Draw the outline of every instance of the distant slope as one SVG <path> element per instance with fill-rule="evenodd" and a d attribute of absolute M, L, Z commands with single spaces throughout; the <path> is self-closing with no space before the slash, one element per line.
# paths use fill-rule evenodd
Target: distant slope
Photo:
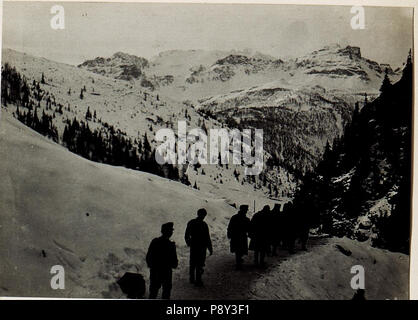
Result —
<path fill-rule="evenodd" d="M 283 87 L 276 82 L 244 90 L 238 90 L 225 95 L 220 95 L 206 99 L 201 99 L 197 109 L 203 114 L 207 114 L 221 122 L 225 122 L 229 127 L 264 129 L 265 149 L 272 157 L 272 162 L 300 175 L 312 170 L 321 158 L 326 144 L 341 136 L 344 127 L 351 119 L 352 109 L 355 102 L 365 98 L 359 95 L 349 95 L 342 90 L 328 90 L 320 86 L 310 87 L 303 87 L 294 89 L 287 85 Z"/>
<path fill-rule="evenodd" d="M 212 118 L 205 117 L 197 112 L 192 104 L 174 100 L 142 86 L 140 82 L 122 80 L 89 71 L 77 67 L 51 61 L 8 49 L 4 49 L 2 53 L 2 63 L 16 68 L 17 72 L 26 79 L 30 90 L 30 101 L 40 117 L 44 111 L 46 115 L 53 117 L 53 124 L 57 127 L 60 144 L 62 144 L 64 128 L 68 120 L 73 121 L 74 118 L 87 124 L 91 130 L 101 130 L 108 131 L 108 125 L 113 126 L 116 132 L 120 130 L 126 134 L 126 138 L 143 143 L 145 134 L 153 150 L 158 144 L 155 140 L 155 133 L 162 128 L 171 128 L 176 134 L 178 121 L 187 121 L 187 130 L 198 128 L 220 128 L 224 125 Z M 282 168 L 272 174 L 271 183 L 277 185 L 278 192 L 275 200 L 268 199 L 268 186 L 254 189 L 254 184 L 243 180 L 243 166 L 229 166 L 228 168 L 212 165 L 202 166 L 199 170 L 193 166 L 178 166 L 178 171 L 186 171 L 191 183 L 202 190 L 228 198 L 232 203 L 240 203 L 246 200 L 248 192 L 255 194 L 250 201 L 256 200 L 256 206 L 262 206 L 264 202 L 273 203 L 279 197 L 286 196 L 295 185 Z M 9 114 L 16 114 L 18 103 L 8 103 L 3 106 L 3 111 Z M 136 60 L 130 56 L 126 58 L 124 54 L 119 53 L 114 56 Z M 96 116 L 86 120 L 87 110 Z M 234 176 L 234 169 L 241 173 L 238 179 Z M 29 110 L 19 105 L 20 112 L 28 112 Z M 3 82 L 3 87 L 7 87 L 10 83 Z M 44 73 L 45 83 L 40 82 Z M 222 185 L 217 183 L 222 179 Z M 56 111 L 61 109 L 62 113 Z"/>
<path fill-rule="evenodd" d="M 197 107 L 202 113 L 208 114 L 219 121 L 234 127 L 251 127 L 264 129 L 266 140 L 270 142 L 266 149 L 273 157 L 273 162 L 301 176 L 315 167 L 322 156 L 327 142 L 331 143 L 342 135 L 344 127 L 350 120 L 356 102 L 364 103 L 366 95 L 369 102 L 377 97 L 386 69 L 391 80 L 398 80 L 400 76 L 399 72 L 393 72 L 390 66 L 382 65 L 361 56 L 360 48 L 348 46 L 344 48 L 337 45 L 331 45 L 310 53 L 302 57 L 285 61 L 273 60 L 266 58 L 258 59 L 235 55 L 217 61 L 210 70 L 222 70 L 220 82 L 229 83 L 242 78 L 242 87 L 227 93 L 217 94 L 199 99 Z M 251 87 L 244 87 L 246 79 L 264 76 L 265 82 Z M 200 77 L 203 83 L 217 80 L 207 72 L 202 71 Z"/>
<path fill-rule="evenodd" d="M 118 53 L 108 58 L 98 58 L 83 63 L 79 67 L 114 78 L 129 80 L 138 80 L 143 85 L 159 91 L 164 95 L 170 96 L 179 101 L 189 99 L 193 100 L 262 85 L 274 81 L 279 85 L 283 86 L 287 84 L 294 88 L 319 85 L 328 89 L 338 89 L 343 88 L 349 92 L 366 92 L 370 94 L 375 94 L 383 78 L 386 67 L 394 81 L 399 79 L 399 72 L 394 72 L 390 65 L 378 63 L 362 56 L 360 47 L 348 46 L 344 47 L 334 44 L 319 49 L 296 59 L 288 59 L 284 60 L 261 53 L 248 50 L 219 51 L 215 50 L 176 50 L 166 51 L 148 60 L 123 53 Z M 124 70 L 126 75 L 133 70 L 138 70 L 136 75 L 125 77 L 120 73 Z"/>

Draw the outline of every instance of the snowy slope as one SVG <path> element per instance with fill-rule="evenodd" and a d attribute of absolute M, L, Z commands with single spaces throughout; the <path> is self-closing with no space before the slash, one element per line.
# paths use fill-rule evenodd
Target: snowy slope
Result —
<path fill-rule="evenodd" d="M 158 144 L 154 138 L 156 131 L 162 128 L 172 128 L 177 135 L 177 122 L 187 120 L 187 131 L 204 126 L 209 129 L 221 128 L 225 126 L 213 119 L 202 116 L 191 105 L 165 97 L 142 86 L 140 82 L 122 80 L 99 74 L 73 66 L 55 62 L 42 58 L 35 57 L 8 49 L 3 49 L 2 64 L 7 63 L 16 68 L 19 73 L 26 77 L 29 84 L 34 80 L 40 82 L 41 74 L 45 75 L 46 84 L 39 83 L 41 88 L 46 92 L 44 97 L 40 103 L 39 114 L 43 111 L 50 115 L 54 114 L 54 125 L 58 127 L 59 134 L 62 138 L 66 118 L 86 121 L 92 130 L 101 127 L 105 122 L 125 132 L 130 139 L 142 139 L 146 133 L 150 144 L 155 148 Z M 257 207 L 260 199 L 274 203 L 268 197 L 266 188 L 254 190 L 253 186 L 246 183 L 242 184 L 242 174 L 239 182 L 234 178 L 233 173 L 235 168 L 231 166 L 227 169 L 209 165 L 204 167 L 205 175 L 199 174 L 190 166 L 187 173 L 193 186 L 196 181 L 200 189 L 222 196 L 226 194 L 232 194 L 236 197 L 245 199 L 245 194 L 251 191 L 255 194 L 251 201 L 256 200 Z M 120 64 L 126 60 L 140 63 L 136 57 L 117 53 L 109 63 L 116 68 L 112 76 L 120 77 Z M 46 109 L 46 103 L 47 97 L 64 106 L 62 115 Z M 88 107 L 92 113 L 96 112 L 98 118 L 87 121 L 85 117 Z M 278 185 L 279 190 L 285 193 L 293 187 L 288 183 Z M 16 105 L 8 105 L 4 112 L 11 114 L 16 111 Z M 223 188 L 215 187 L 222 175 Z M 87 88 L 80 100 L 80 90 Z M 90 66 L 98 62 L 89 61 L 86 65 Z M 238 166 L 237 171 L 243 171 L 243 166 Z"/>
<path fill-rule="evenodd" d="M 223 201 L 202 193 L 178 183 L 145 173 L 95 163 L 76 156 L 32 131 L 7 115 L 3 114 L 0 127 L 0 174 L 2 178 L 0 185 L 0 209 L 1 215 L 0 238 L 0 252 L 3 262 L 3 269 L 0 274 L 0 295 L 27 296 L 105 297 L 114 289 L 116 279 L 126 271 L 140 272 L 146 275 L 145 252 L 152 238 L 159 235 L 161 223 L 175 221 L 175 233 L 173 238 L 178 244 L 180 257 L 185 255 L 184 232 L 187 221 L 194 217 L 197 209 L 205 207 L 209 214 L 207 219 L 214 234 L 223 234 L 226 227 L 226 218 L 234 214 L 234 209 Z M 66 290 L 56 292 L 50 288 L 50 267 L 57 264 L 63 265 L 66 271 Z M 43 249 L 47 257 L 41 254 Z"/>
<path fill-rule="evenodd" d="M 255 299 L 322 299 L 326 300 L 330 299 L 343 300 L 351 299 L 355 291 L 350 287 L 350 281 L 354 275 L 350 271 L 354 265 L 360 265 L 364 267 L 365 273 L 365 295 L 367 300 L 400 299 L 408 299 L 409 291 L 409 257 L 403 254 L 391 252 L 370 247 L 367 243 L 363 243 L 345 238 L 332 238 L 327 240 L 311 240 L 310 251 L 304 254 L 297 254 L 290 257 L 285 256 L 280 259 L 281 263 L 271 268 L 267 274 L 261 276 L 251 287 L 251 297 Z M 342 253 L 336 246 L 342 247 L 349 256 Z"/>

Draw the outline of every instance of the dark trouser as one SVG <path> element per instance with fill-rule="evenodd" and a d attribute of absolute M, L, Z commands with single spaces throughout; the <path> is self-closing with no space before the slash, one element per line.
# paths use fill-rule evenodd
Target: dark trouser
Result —
<path fill-rule="evenodd" d="M 190 260 L 189 264 L 190 268 L 189 270 L 190 280 L 192 282 L 196 282 L 196 284 L 201 284 L 202 282 L 202 275 L 204 271 L 203 266 L 204 268 L 206 257 L 206 248 L 198 247 L 191 246 L 190 253 Z"/>
<path fill-rule="evenodd" d="M 294 239 L 291 239 L 287 240 L 287 248 L 290 253 L 293 253 L 294 251 L 295 241 Z"/>
<path fill-rule="evenodd" d="M 158 268 L 150 268 L 150 287 L 149 292 L 150 290 L 149 297 L 151 299 L 156 299 L 158 294 L 159 289 L 162 287 L 162 299 L 170 299 L 170 295 L 172 286 L 172 269 L 170 268 L 156 269 Z"/>
<path fill-rule="evenodd" d="M 284 244 L 285 248 L 290 252 L 288 253 L 292 253 L 294 252 L 295 240 L 295 235 L 291 234 L 286 235 L 286 236 L 284 240 Z"/>
<path fill-rule="evenodd" d="M 302 250 L 307 250 L 306 243 L 307 245 L 308 238 L 308 234 L 304 234 L 300 236 L 300 241 Z"/>
<path fill-rule="evenodd" d="M 242 260 L 243 253 L 242 253 L 238 251 L 235 252 L 236 265 L 237 269 L 240 269 L 242 266 L 243 258 Z"/>
<path fill-rule="evenodd" d="M 255 250 L 254 253 L 254 261 L 255 265 L 259 265 L 263 266 L 265 262 L 264 261 L 265 257 L 265 253 L 267 253 L 263 250 Z"/>

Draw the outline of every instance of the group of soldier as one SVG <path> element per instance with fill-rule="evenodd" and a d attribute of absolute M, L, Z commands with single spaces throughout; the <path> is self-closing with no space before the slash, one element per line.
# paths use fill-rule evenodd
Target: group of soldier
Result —
<path fill-rule="evenodd" d="M 300 241 L 302 250 L 307 250 L 306 246 L 309 233 L 309 225 L 307 219 L 296 212 L 292 212 L 289 204 L 284 204 L 284 208 L 280 212 L 280 205 L 276 204 L 271 211 L 268 205 L 264 206 L 262 210 L 255 213 L 251 220 L 246 216 L 248 209 L 248 205 L 241 205 L 238 213 L 231 217 L 228 227 L 227 235 L 230 240 L 230 248 L 232 253 L 235 253 L 236 261 L 236 267 L 238 270 L 242 268 L 243 256 L 248 254 L 248 250 L 254 251 L 254 264 L 258 267 L 265 267 L 265 255 L 276 256 L 278 247 L 286 249 L 291 253 L 294 253 L 296 238 Z M 248 247 L 248 237 L 251 239 Z"/>
<path fill-rule="evenodd" d="M 294 252 L 296 239 L 299 239 L 302 250 L 307 250 L 306 244 L 308 239 L 309 226 L 305 219 L 291 210 L 287 203 L 280 212 L 280 205 L 276 204 L 272 210 L 267 204 L 262 210 L 255 213 L 251 220 L 247 217 L 248 205 L 241 205 L 237 214 L 231 217 L 227 230 L 227 236 L 230 241 L 230 251 L 235 254 L 236 270 L 242 270 L 243 258 L 250 250 L 254 251 L 254 263 L 256 267 L 265 267 L 265 256 L 276 256 L 278 247 L 286 249 L 290 253 Z M 162 225 L 161 230 L 162 235 L 152 240 L 146 256 L 146 261 L 150 271 L 150 280 L 149 299 L 155 299 L 162 286 L 162 299 L 169 299 L 172 285 L 172 270 L 178 266 L 178 261 L 175 243 L 170 240 L 174 230 L 174 225 L 171 221 Z M 185 242 L 190 249 L 189 272 L 189 281 L 197 287 L 203 286 L 202 276 L 204 269 L 207 251 L 212 255 L 213 249 L 208 226 L 204 220 L 207 214 L 206 210 L 202 208 L 197 211 L 197 217 L 188 222 L 185 233 Z M 248 246 L 248 238 L 250 238 L 250 242 Z"/>

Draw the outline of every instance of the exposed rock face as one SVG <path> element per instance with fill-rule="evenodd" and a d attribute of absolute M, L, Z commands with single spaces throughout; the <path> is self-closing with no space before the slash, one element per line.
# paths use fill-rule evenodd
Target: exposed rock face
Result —
<path fill-rule="evenodd" d="M 251 56 L 239 55 L 235 54 L 233 55 L 229 55 L 222 59 L 217 60 L 207 73 L 201 73 L 201 78 L 206 78 L 206 80 L 215 80 L 226 81 L 232 78 L 236 75 L 248 76 L 252 74 L 259 73 L 265 71 L 271 71 L 280 68 L 283 63 L 283 61 L 279 59 L 273 59 L 266 56 Z"/>
<path fill-rule="evenodd" d="M 319 75 L 326 75 L 331 78 L 340 78 L 357 77 L 361 82 L 366 83 L 381 77 L 384 71 L 377 62 L 366 59 L 361 56 L 361 51 L 359 47 L 348 46 L 342 49 L 339 45 L 334 45 L 332 46 L 328 46 L 320 50 L 315 51 L 310 54 L 296 60 L 296 68 L 303 69 L 306 74 Z"/>
<path fill-rule="evenodd" d="M 340 50 L 339 52 L 344 55 L 347 55 L 351 58 L 355 57 L 359 59 L 362 58 L 361 55 L 361 51 L 359 47 L 346 46 L 348 47 L 345 48 Z"/>
<path fill-rule="evenodd" d="M 393 74 L 395 73 L 390 65 L 391 64 L 386 64 L 382 63 L 381 65 L 380 63 L 380 66 L 383 71 L 387 70 L 388 72 L 388 74 Z"/>
<path fill-rule="evenodd" d="M 143 76 L 143 69 L 149 66 L 148 60 L 144 58 L 139 57 L 121 52 L 116 52 L 112 57 L 108 58 L 98 57 L 94 59 L 86 61 L 78 66 L 79 68 L 83 68 L 96 73 L 124 80 L 138 79 Z"/>

